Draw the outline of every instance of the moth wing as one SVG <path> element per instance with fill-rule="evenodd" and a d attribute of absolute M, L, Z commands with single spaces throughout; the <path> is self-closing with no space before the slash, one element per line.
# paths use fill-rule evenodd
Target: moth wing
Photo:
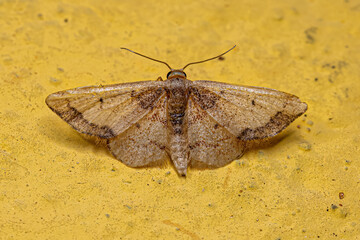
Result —
<path fill-rule="evenodd" d="M 307 110 L 307 104 L 300 101 L 298 97 L 290 94 L 267 88 L 240 86 L 228 84 L 209 81 L 194 81 L 190 89 L 190 97 L 194 103 L 211 116 L 211 118 L 240 140 L 246 140 L 261 139 L 273 136 L 279 133 L 293 121 Z"/>
<path fill-rule="evenodd" d="M 142 118 L 151 111 L 165 92 L 162 86 L 163 82 L 157 81 L 146 81 L 139 82 L 109 85 L 105 86 L 93 86 L 77 88 L 58 92 L 50 95 L 46 98 L 47 105 L 58 115 L 75 129 L 82 133 L 104 138 L 112 138 L 120 134 Z"/>
<path fill-rule="evenodd" d="M 243 154 L 245 149 L 245 142 L 238 139 L 225 128 L 221 126 L 204 110 L 190 98 L 188 102 L 188 133 L 190 154 L 189 155 L 191 167 L 220 167 L 225 165 L 236 159 L 240 158 Z"/>
<path fill-rule="evenodd" d="M 137 122 L 125 131 L 113 138 L 107 140 L 109 150 L 114 156 L 114 157 L 131 167 L 139 167 L 153 165 L 162 165 L 169 158 L 165 150 L 167 146 L 167 117 L 166 113 L 167 99 L 166 95 L 162 95 L 162 96 L 150 112 Z"/>

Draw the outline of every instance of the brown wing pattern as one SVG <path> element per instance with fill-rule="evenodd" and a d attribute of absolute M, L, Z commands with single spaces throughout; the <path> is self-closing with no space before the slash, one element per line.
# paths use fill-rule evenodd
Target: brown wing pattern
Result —
<path fill-rule="evenodd" d="M 201 108 L 199 104 L 195 104 L 192 99 L 189 99 L 188 106 L 188 133 L 190 153 L 190 165 L 193 167 L 221 167 L 242 156 L 245 149 L 245 143 L 232 134 L 213 119 L 206 111 Z"/>
<path fill-rule="evenodd" d="M 276 135 L 293 121 L 307 110 L 307 105 L 299 100 L 296 96 L 282 92 L 267 88 L 239 86 L 222 83 L 207 81 L 194 81 L 190 89 L 190 97 L 196 105 L 197 105 L 214 119 L 219 125 L 223 127 L 229 132 L 240 140 L 249 140 L 266 138 Z"/>
<path fill-rule="evenodd" d="M 162 88 L 163 82 L 157 81 L 146 81 L 142 82 L 118 84 L 98 87 L 96 86 L 77 88 L 59 92 L 49 95 L 46 100 L 47 105 L 57 114 L 79 132 L 104 138 L 112 138 L 118 135 L 127 129 L 132 125 L 148 114 L 164 93 L 164 89 Z"/>
<path fill-rule="evenodd" d="M 167 146 L 167 118 L 166 114 L 167 98 L 164 93 L 162 96 L 154 107 L 151 112 L 150 112 L 140 120 L 134 124 L 128 129 L 114 138 L 108 139 L 108 148 L 114 156 L 125 164 L 131 167 L 139 167 L 151 165 L 160 165 L 165 162 L 168 156 L 165 150 Z"/>

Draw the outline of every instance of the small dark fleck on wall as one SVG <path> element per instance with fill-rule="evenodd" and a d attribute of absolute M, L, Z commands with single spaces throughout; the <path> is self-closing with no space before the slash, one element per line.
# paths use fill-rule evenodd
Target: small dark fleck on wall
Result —
<path fill-rule="evenodd" d="M 306 36 L 306 43 L 313 44 L 315 41 L 315 36 L 317 32 L 318 29 L 316 27 L 313 27 L 306 29 L 304 32 Z"/>
<path fill-rule="evenodd" d="M 218 59 L 218 60 L 222 61 L 226 59 L 222 56 L 221 55 Z"/>
<path fill-rule="evenodd" d="M 339 192 L 339 199 L 343 199 L 344 197 L 345 196 L 343 192 Z"/>

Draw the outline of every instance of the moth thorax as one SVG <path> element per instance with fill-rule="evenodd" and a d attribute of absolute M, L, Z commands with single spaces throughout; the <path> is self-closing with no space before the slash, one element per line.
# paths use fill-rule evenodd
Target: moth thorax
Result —
<path fill-rule="evenodd" d="M 176 78 L 182 78 L 186 79 L 186 74 L 183 70 L 179 69 L 180 70 L 171 70 L 167 75 L 167 79 Z"/>

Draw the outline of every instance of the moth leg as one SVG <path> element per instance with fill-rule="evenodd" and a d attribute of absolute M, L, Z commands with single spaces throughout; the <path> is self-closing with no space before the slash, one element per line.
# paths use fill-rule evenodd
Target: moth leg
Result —
<path fill-rule="evenodd" d="M 163 81 L 162 77 L 160 76 L 159 76 L 156 81 Z"/>

